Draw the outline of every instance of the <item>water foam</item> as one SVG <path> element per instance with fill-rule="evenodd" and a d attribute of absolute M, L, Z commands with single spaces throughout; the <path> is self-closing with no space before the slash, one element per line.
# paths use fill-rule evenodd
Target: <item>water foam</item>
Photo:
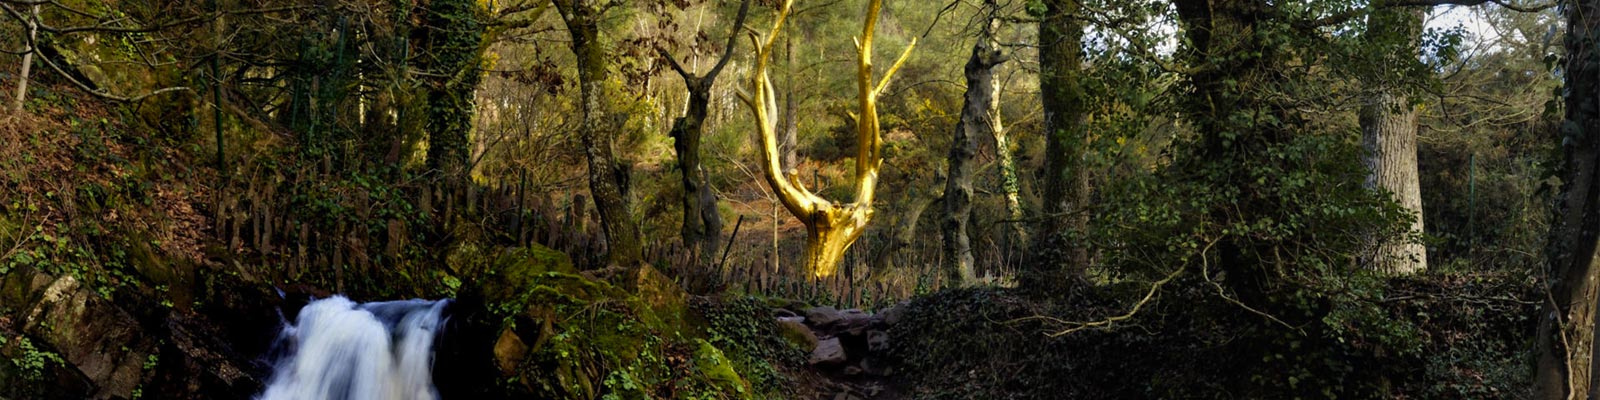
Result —
<path fill-rule="evenodd" d="M 432 382 L 433 342 L 443 324 L 442 314 L 447 301 L 410 300 L 357 304 L 341 295 L 312 302 L 302 309 L 295 323 L 285 327 L 278 340 L 289 355 L 278 362 L 266 389 L 257 399 L 262 400 L 436 400 L 439 396 Z"/>

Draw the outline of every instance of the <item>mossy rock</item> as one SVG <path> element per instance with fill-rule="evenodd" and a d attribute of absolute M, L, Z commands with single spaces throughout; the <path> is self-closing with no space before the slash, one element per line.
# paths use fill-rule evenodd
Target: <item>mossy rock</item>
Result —
<path fill-rule="evenodd" d="M 494 350 L 495 366 L 501 375 L 501 384 L 511 392 L 526 393 L 526 397 L 558 399 L 749 398 L 750 386 L 728 354 L 706 340 L 705 326 L 693 324 L 685 294 L 668 278 L 649 266 L 579 273 L 565 255 L 538 245 L 491 254 L 463 252 L 460 261 L 486 260 L 479 276 L 467 276 L 466 280 L 477 283 L 483 295 L 484 304 L 497 327 Z"/>
<path fill-rule="evenodd" d="M 699 374 L 722 392 L 733 398 L 744 399 L 750 398 L 749 384 L 734 370 L 734 363 L 727 358 L 719 348 L 704 340 L 696 339 L 697 348 L 694 354 L 694 368 Z"/>

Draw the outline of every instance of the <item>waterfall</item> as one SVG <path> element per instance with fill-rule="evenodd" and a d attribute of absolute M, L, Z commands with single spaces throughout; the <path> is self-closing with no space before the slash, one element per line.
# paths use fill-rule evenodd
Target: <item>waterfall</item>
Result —
<path fill-rule="evenodd" d="M 447 301 L 410 300 L 357 304 L 342 296 L 313 301 L 302 309 L 293 325 L 286 325 L 277 344 L 288 355 L 277 362 L 267 387 L 257 400 L 435 400 L 439 397 L 431 378 L 434 338 L 443 324 L 441 316 Z"/>

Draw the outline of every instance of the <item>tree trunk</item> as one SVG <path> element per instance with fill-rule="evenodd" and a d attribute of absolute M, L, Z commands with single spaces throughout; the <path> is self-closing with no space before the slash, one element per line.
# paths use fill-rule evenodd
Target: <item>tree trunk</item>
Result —
<path fill-rule="evenodd" d="M 895 225 L 881 249 L 872 255 L 871 267 L 873 276 L 880 277 L 895 267 L 894 262 L 899 253 L 908 247 L 919 238 L 917 229 L 922 215 L 932 205 L 943 201 L 943 196 L 918 197 L 913 189 L 913 193 L 902 200 L 899 204 L 905 204 L 905 208 L 896 217 Z"/>
<path fill-rule="evenodd" d="M 472 127 L 475 104 L 475 91 L 480 79 L 479 69 L 481 44 L 485 33 L 483 25 L 477 21 L 477 2 L 469 0 L 435 0 L 427 5 L 427 26 L 423 27 L 429 57 L 423 57 L 423 70 L 435 75 L 428 78 L 426 94 L 427 118 L 425 125 L 428 135 L 427 168 L 442 172 L 444 177 L 455 185 L 465 181 L 470 156 L 468 144 Z"/>
<path fill-rule="evenodd" d="M 1423 231 L 1422 208 L 1416 151 L 1418 127 L 1418 111 L 1405 96 L 1396 94 L 1391 88 L 1369 96 L 1360 113 L 1360 120 L 1366 154 L 1363 160 L 1369 172 L 1367 187 L 1391 193 L 1401 206 L 1417 217 L 1412 220 L 1410 234 L 1420 235 Z M 1409 237 L 1391 237 L 1378 239 L 1374 266 L 1381 271 L 1398 274 L 1413 274 L 1426 269 L 1426 250 L 1422 243 Z"/>
<path fill-rule="evenodd" d="M 1551 279 L 1550 300 L 1541 312 L 1538 338 L 1540 355 L 1536 364 L 1535 399 L 1581 399 L 1590 393 L 1597 294 L 1600 288 L 1600 214 L 1600 122 L 1600 63 L 1594 62 L 1600 42 L 1600 0 L 1582 0 L 1564 6 L 1568 19 L 1566 41 L 1566 117 L 1561 129 L 1565 158 L 1562 200 L 1556 212 L 1549 251 Z"/>
<path fill-rule="evenodd" d="M 607 262 L 612 265 L 631 266 L 641 259 L 641 234 L 632 218 L 627 197 L 627 172 L 616 160 L 613 135 L 604 131 L 602 124 L 605 110 L 600 103 L 604 83 L 608 78 L 607 55 L 599 36 L 598 26 L 601 10 L 589 0 L 554 0 L 568 28 L 571 39 L 570 45 L 576 57 L 579 71 L 582 121 L 578 131 L 587 161 L 589 187 L 602 223 L 607 245 Z"/>
<path fill-rule="evenodd" d="M 697 76 L 685 69 L 665 50 L 658 49 L 660 54 L 682 78 L 690 94 L 687 114 L 675 120 L 671 133 L 679 160 L 683 187 L 684 219 L 682 234 L 685 244 L 693 254 L 699 254 L 702 262 L 709 266 L 714 260 L 715 252 L 720 246 L 722 224 L 716 202 L 716 198 L 700 160 L 700 151 L 704 124 L 708 115 L 710 93 L 716 79 L 732 56 L 738 35 L 749 8 L 749 0 L 744 0 L 741 5 L 722 57 L 704 76 Z"/>
<path fill-rule="evenodd" d="M 1360 122 L 1366 154 L 1363 160 L 1369 172 L 1367 187 L 1391 193 L 1399 204 L 1416 216 L 1407 237 L 1376 238 L 1376 253 L 1372 261 L 1375 269 L 1396 274 L 1413 274 L 1426 269 L 1426 250 L 1422 243 L 1409 237 L 1423 234 L 1423 222 L 1417 159 L 1418 110 L 1409 100 L 1397 83 L 1406 77 L 1400 72 L 1371 77 L 1368 83 L 1369 91 L 1360 112 Z M 1377 53 L 1391 65 L 1410 65 L 1417 62 L 1424 8 L 1396 9 L 1375 10 L 1369 17 L 1366 36 L 1372 45 L 1380 46 Z M 1385 40 L 1386 36 L 1399 35 L 1398 40 Z"/>
<path fill-rule="evenodd" d="M 678 156 L 683 188 L 683 217 L 682 238 L 692 254 L 699 254 L 702 262 L 711 260 L 719 247 L 722 224 L 717 208 L 716 197 L 711 188 L 700 159 L 700 150 L 704 122 L 708 115 L 709 91 L 711 84 L 698 78 L 686 77 L 690 90 L 688 113 L 675 121 L 671 134 L 674 139 L 674 148 Z"/>
<path fill-rule="evenodd" d="M 1069 237 L 1085 233 L 1089 215 L 1084 211 L 1089 195 L 1088 176 L 1085 163 L 1086 131 L 1084 127 L 1085 94 L 1079 82 L 1081 73 L 1083 24 L 1077 15 L 1081 4 L 1074 0 L 1046 0 L 1044 13 L 1039 24 L 1039 41 L 1040 83 L 1042 95 L 1046 141 L 1042 229 L 1035 245 L 1040 252 L 1048 255 L 1032 263 L 1034 270 L 1028 273 L 1024 280 L 1029 286 L 1048 285 L 1082 273 L 1087 266 L 1088 254 L 1081 238 Z"/>
<path fill-rule="evenodd" d="M 792 38 L 785 38 L 785 46 L 786 66 L 788 70 L 785 77 L 786 89 L 783 95 L 784 103 L 782 114 L 782 123 L 779 130 L 779 149 L 782 160 L 781 165 L 785 174 L 798 174 L 797 140 L 798 132 L 798 90 L 795 77 L 798 73 L 796 66 L 792 45 Z"/>
<path fill-rule="evenodd" d="M 1012 227 L 1015 243 L 1024 246 L 1029 242 L 1026 224 L 1022 222 L 1025 215 L 1020 196 L 1020 181 L 1018 177 L 1014 158 L 1007 133 L 1004 129 L 1000 117 L 998 87 L 992 112 L 994 126 L 992 134 L 996 145 L 997 167 L 1001 180 L 1001 188 L 1006 204 L 1006 209 L 1010 220 L 1007 224 Z"/>
<path fill-rule="evenodd" d="M 28 37 L 22 57 L 18 80 L 12 108 L 17 113 L 21 113 L 25 102 L 26 94 L 29 81 L 32 61 L 36 49 L 33 44 L 37 39 L 37 21 L 40 6 L 36 4 L 31 7 L 31 13 L 32 19 L 29 20 L 26 28 Z"/>
<path fill-rule="evenodd" d="M 974 172 L 972 163 L 977 149 L 978 135 L 993 136 L 998 123 L 995 67 L 1006 60 L 992 37 L 999 20 L 990 18 L 976 42 L 964 70 L 967 85 L 960 121 L 956 127 L 948 158 L 948 171 L 944 196 L 944 218 L 941 224 L 947 283 L 951 286 L 966 286 L 976 283 L 975 261 L 968 235 Z M 986 5 L 992 17 L 997 4 L 991 0 Z"/>

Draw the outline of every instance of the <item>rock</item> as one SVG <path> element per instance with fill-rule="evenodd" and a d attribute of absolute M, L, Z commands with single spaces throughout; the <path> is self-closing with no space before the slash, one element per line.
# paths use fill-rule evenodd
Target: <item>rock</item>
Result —
<path fill-rule="evenodd" d="M 805 310 L 805 316 L 807 321 L 816 326 L 827 326 L 832 324 L 842 318 L 840 311 L 830 306 L 822 306 L 820 307 L 813 307 Z"/>
<path fill-rule="evenodd" d="M 801 322 L 797 320 L 781 319 L 777 322 L 780 335 L 785 339 L 789 341 L 805 351 L 812 351 L 818 347 L 819 340 L 815 333 Z"/>
<path fill-rule="evenodd" d="M 880 311 L 878 315 L 886 326 L 892 326 L 898 324 L 903 316 L 907 303 L 903 302 Z"/>
<path fill-rule="evenodd" d="M 774 310 L 774 315 L 780 319 L 787 318 L 798 318 L 803 320 L 803 318 L 794 312 L 788 309 L 784 308 L 778 308 Z"/>
<path fill-rule="evenodd" d="M 502 331 L 493 348 L 495 360 L 498 367 L 503 371 L 513 371 L 519 366 L 525 358 L 528 347 L 520 337 L 511 329 L 506 329 Z"/>
<path fill-rule="evenodd" d="M 848 366 L 843 370 L 844 375 L 849 376 L 853 376 L 860 375 L 863 371 L 863 369 L 857 366 Z"/>
<path fill-rule="evenodd" d="M 808 363 L 811 365 L 836 365 L 841 364 L 847 361 L 847 357 L 844 348 L 838 338 L 828 338 L 830 339 L 821 340 L 812 352 Z"/>
<path fill-rule="evenodd" d="M 878 330 L 872 330 L 867 332 L 867 342 L 869 351 L 874 352 L 880 352 L 888 350 L 889 346 L 889 338 L 886 332 Z"/>
<path fill-rule="evenodd" d="M 95 390 L 89 397 L 94 399 L 129 398 L 145 378 L 143 366 L 148 355 L 155 351 L 155 345 L 138 321 L 111 302 L 104 299 L 95 292 L 83 287 L 81 283 L 70 274 L 55 279 L 46 287 L 22 320 L 22 332 L 41 340 L 41 351 L 53 351 L 59 354 L 63 361 L 94 384 Z"/>
<path fill-rule="evenodd" d="M 696 339 L 698 346 L 694 354 L 694 368 L 698 372 L 716 387 L 722 389 L 724 393 L 745 393 L 749 391 L 749 384 L 733 370 L 733 365 L 719 349 L 704 340 Z"/>
<path fill-rule="evenodd" d="M 839 332 L 852 336 L 861 336 L 872 325 L 873 317 L 859 310 L 846 310 L 840 313 L 840 318 L 832 325 L 832 332 Z"/>
<path fill-rule="evenodd" d="M 804 317 L 796 316 L 790 316 L 788 317 L 780 316 L 776 319 L 781 322 L 791 322 L 804 324 L 805 319 Z"/>

